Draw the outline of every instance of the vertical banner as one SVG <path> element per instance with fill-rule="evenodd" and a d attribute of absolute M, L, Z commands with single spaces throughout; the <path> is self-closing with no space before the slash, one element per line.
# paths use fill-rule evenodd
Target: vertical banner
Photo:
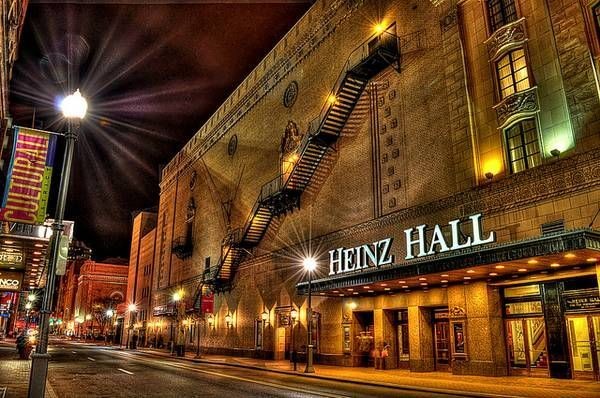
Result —
<path fill-rule="evenodd" d="M 53 165 L 56 142 L 55 136 L 43 131 L 18 127 L 14 127 L 14 142 L 11 160 L 7 175 L 7 180 L 0 212 L 0 221 L 15 222 L 29 224 L 42 224 L 45 219 Z"/>

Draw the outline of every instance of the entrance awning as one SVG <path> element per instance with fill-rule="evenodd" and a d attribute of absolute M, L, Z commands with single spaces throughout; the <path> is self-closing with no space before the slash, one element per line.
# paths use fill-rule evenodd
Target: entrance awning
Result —
<path fill-rule="evenodd" d="M 600 231 L 589 229 L 580 229 L 532 238 L 516 242 L 497 244 L 473 248 L 425 259 L 418 259 L 379 268 L 369 268 L 349 274 L 312 280 L 312 290 L 320 295 L 333 296 L 359 296 L 403 292 L 419 289 L 427 290 L 430 286 L 446 286 L 451 283 L 468 283 L 472 280 L 485 279 L 495 282 L 506 280 L 518 280 L 534 273 L 548 274 L 580 269 L 597 263 L 600 259 Z M 307 294 L 308 282 L 302 282 L 297 285 L 299 294 Z"/>

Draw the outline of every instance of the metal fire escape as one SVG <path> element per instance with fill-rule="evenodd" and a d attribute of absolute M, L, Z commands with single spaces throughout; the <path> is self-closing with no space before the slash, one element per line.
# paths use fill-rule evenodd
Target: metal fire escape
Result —
<path fill-rule="evenodd" d="M 280 175 L 263 186 L 250 214 L 243 227 L 227 234 L 222 243 L 221 257 L 217 265 L 206 271 L 203 276 L 203 283 L 211 286 L 218 291 L 228 286 L 236 266 L 260 243 L 274 218 L 287 213 L 300 206 L 301 195 L 306 190 L 324 159 L 338 139 L 367 84 L 374 76 L 391 66 L 400 71 L 400 41 L 395 32 L 395 25 L 391 25 L 386 31 L 369 39 L 351 53 L 342 70 L 325 105 L 317 118 L 311 121 L 297 151 L 297 161 L 289 173 Z"/>

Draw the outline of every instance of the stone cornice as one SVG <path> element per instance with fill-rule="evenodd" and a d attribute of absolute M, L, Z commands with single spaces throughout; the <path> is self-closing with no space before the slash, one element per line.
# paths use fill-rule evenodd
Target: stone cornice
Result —
<path fill-rule="evenodd" d="M 176 179 L 180 172 L 196 161 L 227 133 L 232 127 L 283 79 L 291 72 L 328 37 L 335 31 L 337 27 L 351 15 L 363 1 L 361 0 L 334 0 L 318 17 L 318 21 L 309 21 L 309 16 L 314 17 L 321 2 L 316 2 L 303 17 L 259 64 L 183 148 L 169 163 L 164 169 L 160 186 L 162 191 Z M 309 29 L 285 51 L 283 43 L 293 38 L 292 33 L 298 29 Z M 269 63 L 271 58 L 277 58 L 265 72 L 259 72 Z M 261 76 L 253 84 L 251 81 L 257 73 Z"/>

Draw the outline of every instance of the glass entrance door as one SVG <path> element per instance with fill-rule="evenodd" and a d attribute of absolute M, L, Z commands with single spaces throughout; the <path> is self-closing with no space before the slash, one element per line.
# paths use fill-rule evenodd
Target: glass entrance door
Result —
<path fill-rule="evenodd" d="M 586 378 L 600 380 L 600 371 L 599 367 L 600 357 L 599 345 L 600 341 L 600 315 L 582 315 L 580 316 L 569 316 L 567 319 L 567 325 L 573 370 L 573 376 L 577 378 Z"/>
<path fill-rule="evenodd" d="M 530 318 L 524 318 L 510 319 L 506 321 L 507 340 L 509 363 L 511 374 L 533 375 L 542 376 L 548 376 L 548 358 L 547 354 L 545 325 L 543 317 L 534 317 Z"/>
<path fill-rule="evenodd" d="M 436 370 L 450 370 L 450 353 L 449 330 L 449 321 L 436 321 L 434 324 L 435 346 L 435 359 L 436 361 L 435 366 Z"/>

